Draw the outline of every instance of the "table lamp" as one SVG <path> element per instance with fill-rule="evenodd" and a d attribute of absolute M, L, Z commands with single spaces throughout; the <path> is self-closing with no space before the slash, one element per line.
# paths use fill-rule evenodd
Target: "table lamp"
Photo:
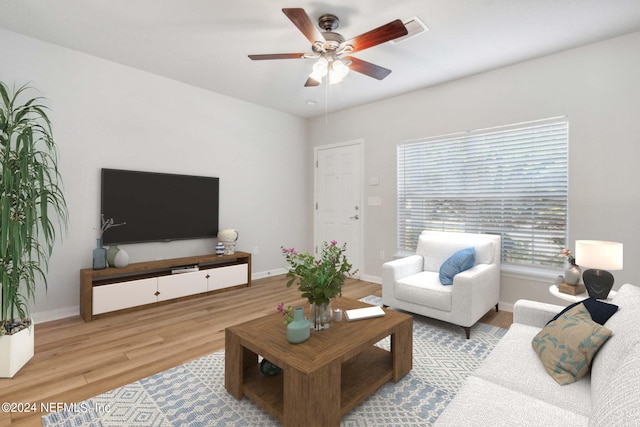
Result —
<path fill-rule="evenodd" d="M 575 261 L 579 266 L 589 268 L 583 272 L 583 281 L 590 297 L 601 299 L 606 299 L 614 283 L 614 276 L 608 270 L 621 270 L 623 267 L 623 244 L 615 242 L 591 240 L 576 240 L 575 245 Z"/>

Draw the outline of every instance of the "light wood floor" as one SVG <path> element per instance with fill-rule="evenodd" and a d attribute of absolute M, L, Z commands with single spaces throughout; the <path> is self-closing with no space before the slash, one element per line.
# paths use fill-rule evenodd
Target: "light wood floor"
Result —
<path fill-rule="evenodd" d="M 78 402 L 224 348 L 224 330 L 228 326 L 274 312 L 279 302 L 294 306 L 304 304 L 295 287 L 286 289 L 284 275 L 253 281 L 252 288 L 244 288 L 218 294 L 108 317 L 85 323 L 79 316 L 40 324 L 35 326 L 35 356 L 11 379 L 0 379 L 0 403 L 7 402 L 36 404 L 36 413 L 8 413 L 0 411 L 0 426 L 41 426 L 41 403 L 50 404 Z M 343 288 L 343 296 L 356 299 L 371 295 L 381 296 L 381 285 L 357 280 L 349 280 Z M 512 313 L 491 311 L 480 321 L 508 329 L 512 321 Z"/>

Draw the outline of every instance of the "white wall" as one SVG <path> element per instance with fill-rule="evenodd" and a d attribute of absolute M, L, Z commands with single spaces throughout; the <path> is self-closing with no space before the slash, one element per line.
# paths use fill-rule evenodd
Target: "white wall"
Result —
<path fill-rule="evenodd" d="M 311 247 L 311 239 L 309 214 L 311 181 L 305 178 L 305 161 L 309 163 L 312 154 L 306 141 L 306 122 L 301 119 L 39 41 L 0 29 L 0 79 L 9 85 L 29 82 L 49 100 L 54 136 L 60 150 L 60 164 L 70 216 L 70 227 L 55 248 L 49 267 L 47 295 L 41 287 L 32 311 L 36 321 L 78 314 L 79 269 L 91 267 L 91 254 L 96 242 L 100 205 L 100 168 L 105 167 L 220 177 L 220 226 L 236 228 L 240 235 L 237 249 L 249 252 L 258 251 L 253 258 L 254 277 L 285 266 L 279 246 Z M 211 253 L 216 243 L 213 239 L 162 243 L 122 245 L 133 262 Z"/>
<path fill-rule="evenodd" d="M 640 227 L 636 224 L 640 208 L 640 79 L 640 32 L 526 62 L 337 113 L 311 121 L 309 135 L 314 146 L 361 138 L 365 139 L 365 198 L 376 195 L 382 199 L 382 206 L 364 206 L 364 274 L 373 278 L 381 277 L 380 251 L 384 251 L 388 261 L 396 251 L 396 146 L 400 141 L 565 115 L 570 121 L 569 198 L 569 246 L 573 248 L 575 239 L 613 240 L 624 243 L 624 270 L 614 273 L 616 280 L 614 289 L 627 282 L 640 285 Z M 548 271 L 538 275 L 503 273 L 501 299 L 508 306 L 521 297 L 556 303 L 562 302 L 549 295 L 547 289 L 559 271 Z M 379 186 L 367 186 L 371 177 L 379 178 Z M 327 123 L 337 131 L 327 133 Z"/>
<path fill-rule="evenodd" d="M 376 279 L 381 275 L 380 250 L 385 252 L 387 261 L 395 253 L 396 144 L 405 140 L 562 115 L 570 119 L 570 245 L 577 239 L 604 239 L 624 242 L 625 270 L 616 273 L 616 288 L 623 282 L 639 283 L 640 232 L 634 219 L 640 208 L 640 169 L 636 166 L 640 153 L 640 82 L 640 33 L 545 57 L 312 120 L 307 121 L 39 41 L 0 29 L 0 79 L 8 84 L 29 82 L 48 97 L 71 220 L 69 230 L 57 245 L 49 266 L 49 293 L 39 292 L 33 311 L 37 321 L 78 314 L 79 270 L 90 266 L 99 218 L 99 169 L 105 167 L 217 176 L 221 177 L 221 226 L 240 230 L 239 250 L 260 252 L 253 259 L 253 275 L 260 276 L 284 266 L 279 249 L 280 245 L 310 248 L 312 235 L 312 174 L 310 145 L 321 145 L 363 138 L 365 142 L 365 197 L 380 196 L 383 205 L 363 208 L 364 252 L 363 276 Z M 558 270 L 537 276 L 503 274 L 501 300 L 508 305 L 521 297 L 560 303 L 546 292 Z M 213 239 L 124 246 L 134 262 L 212 252 Z M 379 186 L 368 186 L 370 176 L 379 178 Z"/>

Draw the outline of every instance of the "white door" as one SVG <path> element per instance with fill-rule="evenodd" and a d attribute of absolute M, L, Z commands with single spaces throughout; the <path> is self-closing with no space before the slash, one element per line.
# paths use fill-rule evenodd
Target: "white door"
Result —
<path fill-rule="evenodd" d="M 337 241 L 340 245 L 347 243 L 347 257 L 354 269 L 360 270 L 361 262 L 362 209 L 361 202 L 362 166 L 362 141 L 353 141 L 340 144 L 316 148 L 315 153 L 316 164 L 314 181 L 315 185 L 315 225 L 314 242 L 315 248 L 319 252 L 323 242 Z M 359 271 L 357 277 L 363 272 Z"/>

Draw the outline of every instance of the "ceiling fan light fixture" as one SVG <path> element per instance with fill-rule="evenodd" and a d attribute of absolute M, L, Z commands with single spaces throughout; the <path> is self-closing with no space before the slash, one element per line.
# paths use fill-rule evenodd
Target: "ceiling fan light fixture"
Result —
<path fill-rule="evenodd" d="M 326 58 L 322 57 L 313 65 L 311 74 L 308 76 L 312 79 L 318 82 L 321 82 L 323 77 L 327 75 L 329 68 L 329 64 Z"/>
<path fill-rule="evenodd" d="M 342 81 L 352 67 L 355 72 L 383 81 L 392 71 L 379 66 L 350 56 L 344 56 L 344 60 L 340 59 L 344 55 L 364 50 L 391 41 L 401 38 L 415 31 L 425 31 L 429 29 L 416 17 L 406 23 L 396 19 L 386 24 L 347 40 L 340 34 L 333 31 L 338 27 L 339 19 L 333 14 L 323 14 L 318 21 L 318 25 L 322 32 L 316 27 L 303 8 L 282 8 L 283 12 L 311 44 L 312 53 L 289 53 L 249 55 L 251 60 L 290 59 L 317 59 L 304 86 L 309 87 L 320 86 L 323 77 L 327 77 L 329 85 Z"/>
<path fill-rule="evenodd" d="M 330 65 L 329 72 L 329 83 L 333 84 L 341 82 L 346 76 L 349 72 L 349 68 L 341 59 L 337 59 L 332 61 Z"/>

